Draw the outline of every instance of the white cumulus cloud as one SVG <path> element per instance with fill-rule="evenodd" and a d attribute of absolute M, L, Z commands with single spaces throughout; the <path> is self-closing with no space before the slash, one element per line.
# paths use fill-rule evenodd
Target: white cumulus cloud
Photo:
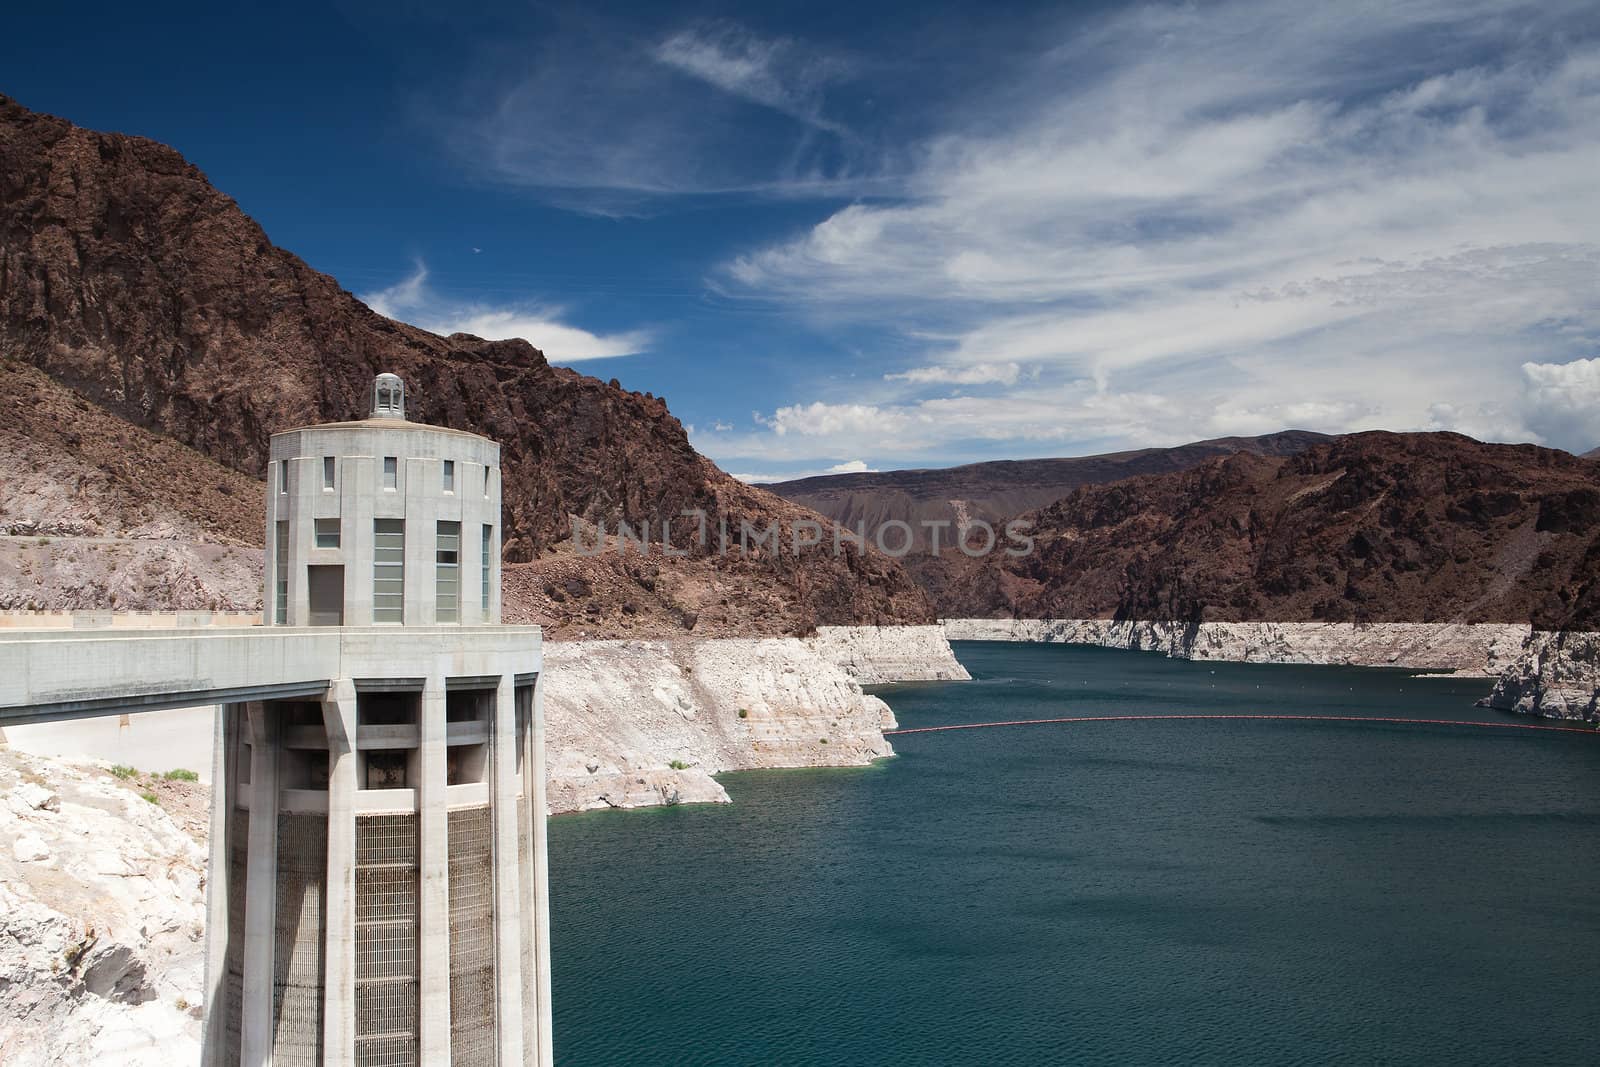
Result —
<path fill-rule="evenodd" d="M 643 330 L 601 335 L 560 322 L 553 310 L 536 307 L 496 306 L 477 301 L 452 299 L 438 294 L 428 284 L 428 269 L 419 263 L 411 275 L 390 287 L 359 297 L 378 313 L 439 334 L 466 333 L 489 340 L 525 339 L 542 351 L 551 362 L 565 363 L 638 354 L 646 349 L 650 336 Z"/>

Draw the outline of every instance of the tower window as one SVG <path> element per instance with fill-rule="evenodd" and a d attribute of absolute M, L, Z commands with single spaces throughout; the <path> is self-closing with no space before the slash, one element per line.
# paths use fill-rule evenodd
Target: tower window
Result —
<path fill-rule="evenodd" d="M 438 521 L 437 526 L 436 569 L 436 617 L 439 622 L 459 622 L 459 568 L 461 523 L 453 521 Z"/>
<path fill-rule="evenodd" d="M 280 480 L 279 485 L 281 494 L 288 494 L 289 469 L 290 464 L 288 460 L 282 460 L 280 463 Z"/>
<path fill-rule="evenodd" d="M 332 490 L 335 486 L 335 457 L 327 456 L 323 458 L 323 486 L 324 490 Z"/>
<path fill-rule="evenodd" d="M 453 493 L 455 488 L 455 462 L 450 460 L 444 460 L 442 464 L 442 483 L 443 491 L 449 493 Z"/>
<path fill-rule="evenodd" d="M 373 622 L 378 623 L 402 623 L 404 619 L 404 519 L 375 519 L 374 524 L 374 557 Z"/>
<path fill-rule="evenodd" d="M 491 609 L 491 579 L 493 571 L 493 525 L 484 524 L 482 528 L 481 562 L 481 602 L 484 621 L 488 623 Z"/>
<path fill-rule="evenodd" d="M 483 470 L 483 493 L 486 499 L 491 496 L 491 486 L 492 468 L 486 464 Z"/>
<path fill-rule="evenodd" d="M 275 625 L 287 625 L 288 578 L 288 556 L 289 522 L 281 519 L 276 523 L 274 551 L 275 603 Z"/>
<path fill-rule="evenodd" d="M 340 547 L 341 539 L 340 519 L 335 518 L 314 520 L 315 547 L 319 549 L 336 549 Z"/>
<path fill-rule="evenodd" d="M 396 456 L 383 458 L 383 488 L 387 490 L 397 489 L 398 481 L 398 461 Z"/>

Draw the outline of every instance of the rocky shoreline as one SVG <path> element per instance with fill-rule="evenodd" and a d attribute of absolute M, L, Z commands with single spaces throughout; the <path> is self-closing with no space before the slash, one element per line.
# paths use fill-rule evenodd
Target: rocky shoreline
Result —
<path fill-rule="evenodd" d="M 1096 619 L 946 619 L 943 624 L 948 639 L 1054 642 L 1163 653 L 1173 658 L 1216 661 L 1394 667 L 1495 679 L 1492 692 L 1480 702 L 1485 706 L 1530 715 L 1600 724 L 1600 634 L 1587 632 L 1548 632 L 1517 624 L 1209 622 L 1191 626 L 1174 623 Z"/>
<path fill-rule="evenodd" d="M 1515 662 L 1532 631 L 1527 625 L 1505 624 L 1207 622 L 1196 625 L 1163 622 L 1092 619 L 1010 620 L 994 619 L 945 619 L 945 635 L 952 640 L 1002 640 L 1056 642 L 1165 653 L 1172 658 L 1245 662 L 1404 667 L 1486 677 L 1498 676 Z"/>

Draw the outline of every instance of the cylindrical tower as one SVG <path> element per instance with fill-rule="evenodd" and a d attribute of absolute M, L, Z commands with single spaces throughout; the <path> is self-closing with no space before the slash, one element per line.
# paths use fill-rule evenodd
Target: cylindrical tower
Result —
<path fill-rule="evenodd" d="M 307 641 L 336 643 L 338 669 L 321 700 L 263 700 L 221 709 L 213 797 L 205 1063 L 256 1067 L 550 1067 L 551 1054 L 543 721 L 539 695 L 542 638 L 537 628 L 500 626 L 499 447 L 483 436 L 405 421 L 404 385 L 393 375 L 377 377 L 368 419 L 288 431 L 272 437 L 267 495 L 266 625 L 304 629 Z"/>
<path fill-rule="evenodd" d="M 375 380 L 371 415 L 365 420 L 290 430 L 271 437 L 268 485 L 264 603 L 264 623 L 283 626 L 499 624 L 500 618 L 500 521 L 499 445 L 476 434 L 406 421 L 401 379 L 386 373 Z"/>

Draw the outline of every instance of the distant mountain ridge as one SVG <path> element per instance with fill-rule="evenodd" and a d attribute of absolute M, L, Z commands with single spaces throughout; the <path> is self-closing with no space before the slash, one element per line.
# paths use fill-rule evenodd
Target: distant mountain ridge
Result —
<path fill-rule="evenodd" d="M 1053 502 L 1082 486 L 1107 483 L 1135 476 L 1185 470 L 1214 457 L 1241 452 L 1272 456 L 1290 455 L 1331 439 L 1328 435 L 1304 430 L 1287 430 L 1255 437 L 1227 437 L 1164 448 L 1149 448 L 1077 457 L 990 461 L 952 467 L 825 475 L 766 485 L 783 497 L 817 511 L 851 529 L 864 522 L 869 532 L 892 520 L 910 522 L 916 536 L 914 547 L 920 553 L 928 544 L 928 534 L 921 524 L 926 521 L 982 520 L 998 527 L 1009 519 Z"/>
<path fill-rule="evenodd" d="M 1032 554 L 961 562 L 935 594 L 946 615 L 1039 618 L 1113 618 L 1172 621 L 1510 622 L 1550 629 L 1593 630 L 1600 624 L 1600 462 L 1533 445 L 1486 444 L 1454 433 L 1366 433 L 1350 434 L 1286 457 L 1238 453 L 1182 471 L 1081 488 L 1028 516 L 1036 542 Z"/>

